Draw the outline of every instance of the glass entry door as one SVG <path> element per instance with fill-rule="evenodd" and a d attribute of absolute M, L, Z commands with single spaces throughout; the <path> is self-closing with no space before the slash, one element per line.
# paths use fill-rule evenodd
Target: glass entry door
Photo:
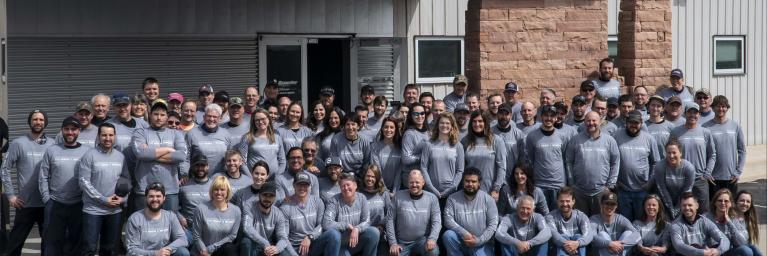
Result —
<path fill-rule="evenodd" d="M 305 110 L 307 106 L 307 47 L 305 38 L 289 37 L 273 37 L 263 36 L 259 44 L 259 82 L 262 88 L 270 81 L 277 81 L 280 95 L 286 95 L 290 97 L 292 101 L 301 101 Z"/>

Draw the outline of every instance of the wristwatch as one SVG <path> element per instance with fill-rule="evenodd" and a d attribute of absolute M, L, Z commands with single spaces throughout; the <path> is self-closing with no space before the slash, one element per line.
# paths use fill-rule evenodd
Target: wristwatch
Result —
<path fill-rule="evenodd" d="M 310 234 L 307 236 L 312 242 L 315 238 L 314 235 Z"/>

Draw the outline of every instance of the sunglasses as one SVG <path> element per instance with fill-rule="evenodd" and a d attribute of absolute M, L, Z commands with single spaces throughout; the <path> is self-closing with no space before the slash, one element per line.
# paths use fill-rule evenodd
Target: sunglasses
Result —
<path fill-rule="evenodd" d="M 412 112 L 412 115 L 415 117 L 424 116 L 428 113 L 424 112 Z"/>
<path fill-rule="evenodd" d="M 179 121 L 174 121 L 176 122 L 172 121 L 168 121 L 168 124 L 171 125 L 179 125 L 182 123 Z"/>
<path fill-rule="evenodd" d="M 709 99 L 709 97 L 707 96 L 697 96 L 696 99 L 700 100 Z"/>

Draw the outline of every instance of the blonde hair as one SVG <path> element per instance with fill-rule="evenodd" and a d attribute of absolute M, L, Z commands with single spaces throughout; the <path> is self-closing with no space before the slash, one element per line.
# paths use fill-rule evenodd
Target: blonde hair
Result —
<path fill-rule="evenodd" d="M 214 192 L 215 190 L 220 189 L 224 189 L 227 191 L 226 200 L 227 202 L 233 197 L 232 188 L 226 176 L 220 175 L 222 176 L 216 176 L 213 180 L 210 187 L 209 192 L 209 196 L 211 201 L 213 200 Z"/>
<path fill-rule="evenodd" d="M 256 120 L 255 115 L 258 113 L 265 115 L 267 119 L 267 124 L 266 135 L 268 140 L 270 144 L 275 144 L 275 134 L 271 119 L 269 119 L 269 114 L 266 110 L 262 109 L 258 109 L 251 114 L 249 131 L 246 134 L 246 138 L 249 143 L 253 143 L 255 140 L 256 128 Z"/>
<path fill-rule="evenodd" d="M 449 120 L 452 128 L 448 137 L 448 141 L 451 146 L 455 146 L 458 142 L 459 133 L 459 129 L 456 121 L 454 117 L 451 113 L 441 113 L 436 119 L 436 124 L 432 128 L 431 137 L 431 141 L 435 141 L 438 140 L 440 132 L 439 131 L 439 124 L 440 120 L 444 118 Z"/>

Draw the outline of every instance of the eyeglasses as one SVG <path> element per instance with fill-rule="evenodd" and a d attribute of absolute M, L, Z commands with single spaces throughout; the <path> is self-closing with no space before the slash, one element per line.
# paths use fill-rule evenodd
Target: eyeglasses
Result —
<path fill-rule="evenodd" d="M 412 112 L 413 117 L 425 116 L 428 113 L 424 111 L 425 112 Z"/>
<path fill-rule="evenodd" d="M 176 122 L 172 121 L 168 121 L 168 125 L 179 125 L 182 123 L 179 121 L 174 121 Z"/>
<path fill-rule="evenodd" d="M 317 152 L 317 149 L 310 149 L 306 148 L 308 149 L 303 149 L 304 152 L 308 152 L 313 153 Z"/>

